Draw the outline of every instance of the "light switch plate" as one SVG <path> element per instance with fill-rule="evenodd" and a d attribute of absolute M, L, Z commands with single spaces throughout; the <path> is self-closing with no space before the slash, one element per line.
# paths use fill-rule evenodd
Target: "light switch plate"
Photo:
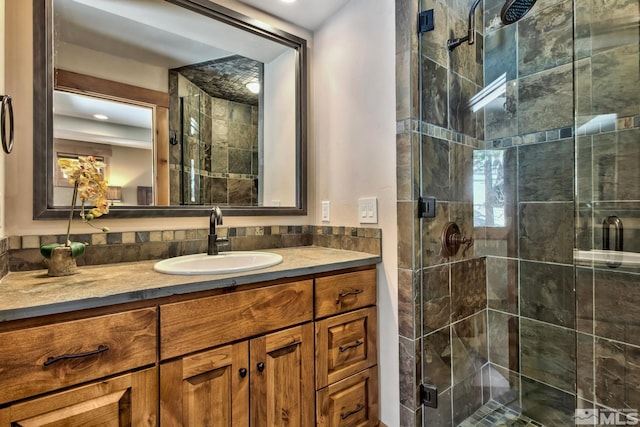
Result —
<path fill-rule="evenodd" d="M 321 221 L 325 222 L 329 222 L 330 220 L 330 201 L 322 201 L 321 203 L 322 207 L 321 216 Z"/>
<path fill-rule="evenodd" d="M 377 203 L 377 198 L 373 197 L 368 198 L 362 198 L 358 199 L 358 219 L 360 223 L 374 223 L 374 224 L 378 222 Z"/>

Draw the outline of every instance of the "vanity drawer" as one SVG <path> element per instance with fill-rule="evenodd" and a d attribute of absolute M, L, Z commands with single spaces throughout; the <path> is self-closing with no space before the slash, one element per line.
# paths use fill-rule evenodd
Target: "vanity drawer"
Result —
<path fill-rule="evenodd" d="M 355 373 L 373 366 L 377 363 L 376 328 L 377 323 L 376 308 L 372 307 L 328 318 L 316 323 L 316 347 L 317 351 L 316 372 L 316 387 L 321 388 L 347 377 Z"/>
<path fill-rule="evenodd" d="M 313 308 L 313 284 L 311 280 L 301 281 L 203 298 L 164 305 L 160 305 L 160 355 L 163 360 L 272 331 L 312 320 Z"/>
<path fill-rule="evenodd" d="M 315 318 L 321 318 L 353 310 L 371 305 L 375 305 L 376 301 L 376 268 L 366 270 L 323 277 L 315 278 Z"/>
<path fill-rule="evenodd" d="M 2 383 L 0 390 L 0 404 L 16 400 L 155 363 L 156 359 L 157 327 L 156 309 L 149 308 L 120 313 L 0 333 L 0 376 Z"/>
<path fill-rule="evenodd" d="M 316 396 L 317 426 L 322 427 L 371 427 L 379 425 L 378 385 L 377 367 L 373 367 L 322 389 L 318 391 Z"/>

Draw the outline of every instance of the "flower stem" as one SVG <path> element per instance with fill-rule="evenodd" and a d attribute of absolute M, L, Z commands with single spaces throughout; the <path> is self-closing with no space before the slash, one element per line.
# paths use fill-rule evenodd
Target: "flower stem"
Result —
<path fill-rule="evenodd" d="M 66 236 L 65 246 L 70 246 L 70 233 L 71 221 L 72 223 L 74 209 L 76 202 L 78 191 L 78 187 L 79 183 L 76 181 L 74 185 L 74 189 L 70 211 L 69 219 L 68 224 Z"/>

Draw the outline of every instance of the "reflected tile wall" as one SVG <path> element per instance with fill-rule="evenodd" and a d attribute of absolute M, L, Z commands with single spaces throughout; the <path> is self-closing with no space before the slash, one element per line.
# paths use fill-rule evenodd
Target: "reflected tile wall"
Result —
<path fill-rule="evenodd" d="M 521 364 L 521 370 L 522 374 L 571 393 L 574 389 L 576 378 L 576 350 L 575 331 L 528 319 L 522 318 L 520 322 Z"/>
<path fill-rule="evenodd" d="M 451 341 L 453 356 L 453 361 L 452 365 L 454 385 L 459 383 L 468 377 L 481 370 L 484 365 L 488 362 L 487 331 L 486 320 L 486 309 L 479 313 L 454 324 L 451 331 Z"/>
<path fill-rule="evenodd" d="M 636 274 L 596 269 L 594 282 L 595 290 L 594 304 L 595 308 L 595 334 L 600 336 L 640 346 L 640 277 Z"/>
<path fill-rule="evenodd" d="M 640 348 L 596 337 L 595 356 L 596 381 L 595 379 L 596 402 L 614 409 L 633 408 L 640 408 Z"/>
<path fill-rule="evenodd" d="M 519 361 L 519 340 L 518 317 L 499 312 L 492 310 L 488 310 L 488 335 L 489 361 L 493 364 L 512 371 L 520 372 Z"/>
<path fill-rule="evenodd" d="M 575 328 L 575 302 L 574 279 L 574 267 L 554 264 L 523 261 L 520 264 L 520 278 L 521 315 L 526 317 L 569 328 Z"/>
<path fill-rule="evenodd" d="M 574 395 L 557 389 L 523 376 L 521 379 L 522 406 L 524 414 L 548 426 L 570 426 L 574 425 L 574 417 L 576 405 L 576 399 Z"/>

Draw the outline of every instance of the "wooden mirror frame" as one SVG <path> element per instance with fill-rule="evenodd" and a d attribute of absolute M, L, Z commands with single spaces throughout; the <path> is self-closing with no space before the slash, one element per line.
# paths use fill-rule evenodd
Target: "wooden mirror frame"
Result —
<path fill-rule="evenodd" d="M 55 85 L 53 54 L 52 0 L 33 0 L 34 70 L 33 151 L 33 219 L 64 219 L 68 217 L 69 207 L 53 205 L 53 183 L 54 177 L 53 158 L 53 92 Z M 165 0 L 172 3 L 224 23 L 295 49 L 297 53 L 296 70 L 296 99 L 295 104 L 296 127 L 295 131 L 296 141 L 295 163 L 296 167 L 296 205 L 291 207 L 244 206 L 220 206 L 225 216 L 274 216 L 307 215 L 307 63 L 306 40 L 267 25 L 239 13 L 206 0 Z M 209 215 L 211 205 L 176 205 L 172 206 L 113 206 L 106 218 L 188 217 Z M 91 93 L 92 87 L 83 88 Z"/>

